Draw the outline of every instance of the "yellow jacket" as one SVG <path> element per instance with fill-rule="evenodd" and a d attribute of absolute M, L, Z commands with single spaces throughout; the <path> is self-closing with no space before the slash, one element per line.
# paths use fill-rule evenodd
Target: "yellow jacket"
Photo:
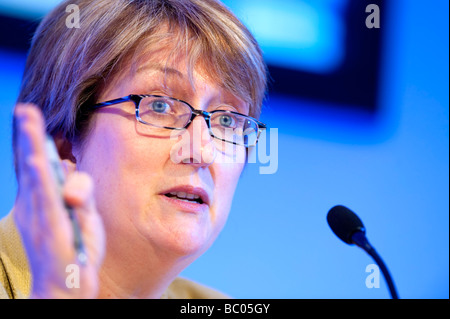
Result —
<path fill-rule="evenodd" d="M 0 220 L 0 299 L 23 299 L 29 296 L 31 288 L 31 276 L 26 255 L 22 243 L 20 235 L 16 227 L 12 213 L 9 214 Z M 164 299 L 221 299 L 229 297 L 212 289 L 189 280 L 182 278 L 176 278 L 168 288 L 161 298 Z"/>

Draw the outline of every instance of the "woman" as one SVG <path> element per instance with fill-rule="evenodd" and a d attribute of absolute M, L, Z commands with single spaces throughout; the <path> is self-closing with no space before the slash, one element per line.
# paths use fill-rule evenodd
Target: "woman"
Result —
<path fill-rule="evenodd" d="M 248 148 L 255 144 L 263 124 L 257 121 L 266 89 L 266 69 L 259 47 L 251 34 L 223 5 L 214 0 L 119 0 L 111 1 L 69 0 L 58 6 L 40 24 L 33 39 L 15 112 L 14 149 L 19 188 L 14 209 L 0 223 L 0 296 L 10 298 L 219 298 L 226 295 L 176 276 L 212 244 L 226 222 L 235 189 L 244 165 Z M 66 175 L 61 200 L 45 148 L 45 130 L 54 138 Z M 68 217 L 64 204 L 72 207 L 81 231 L 86 260 L 81 260 L 74 243 L 77 233 Z M 79 28 L 68 27 L 66 7 L 76 4 L 80 14 Z M 67 282 L 69 265 L 79 272 L 79 284 L 76 289 Z"/>

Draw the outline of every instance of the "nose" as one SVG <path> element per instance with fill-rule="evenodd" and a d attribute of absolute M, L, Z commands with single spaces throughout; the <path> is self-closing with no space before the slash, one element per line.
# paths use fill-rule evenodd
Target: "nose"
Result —
<path fill-rule="evenodd" d="M 172 159 L 175 163 L 179 163 L 193 165 L 201 167 L 206 167 L 212 164 L 216 158 L 217 152 L 207 124 L 205 115 L 199 113 L 195 114 L 201 116 L 196 116 L 187 127 L 181 134 L 178 143 L 175 144 L 171 154 Z"/>

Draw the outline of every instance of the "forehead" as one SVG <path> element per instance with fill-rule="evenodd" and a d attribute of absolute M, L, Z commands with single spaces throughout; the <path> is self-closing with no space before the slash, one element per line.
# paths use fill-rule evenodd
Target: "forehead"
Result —
<path fill-rule="evenodd" d="M 226 88 L 223 81 L 219 80 L 206 58 L 201 56 L 194 60 L 187 50 L 182 50 L 171 41 L 166 41 L 158 46 L 152 45 L 140 49 L 134 54 L 133 58 L 128 60 L 128 63 L 120 69 L 125 70 L 119 80 L 124 80 L 136 85 L 140 84 L 144 85 L 148 82 L 156 82 L 161 86 L 168 90 L 172 89 L 175 85 L 179 90 L 181 88 L 186 91 L 195 91 L 205 85 L 213 86 L 227 95 L 233 95 L 237 98 L 244 100 L 241 96 L 236 95 Z"/>
<path fill-rule="evenodd" d="M 239 57 L 243 54 L 238 50 L 222 50 L 215 45 L 213 40 L 204 35 L 197 35 L 187 30 L 181 30 L 176 27 L 163 26 L 155 32 L 142 36 L 128 53 L 124 53 L 123 56 L 113 69 L 106 81 L 105 89 L 110 91 L 112 85 L 123 84 L 116 81 L 120 80 L 137 81 L 143 78 L 140 74 L 146 72 L 147 76 L 152 68 L 161 71 L 158 75 L 159 81 L 165 86 L 173 86 L 176 82 L 180 83 L 180 73 L 185 77 L 180 85 L 189 90 L 195 89 L 194 80 L 194 73 L 196 79 L 202 79 L 236 98 L 240 100 L 247 105 L 252 115 L 255 105 L 254 94 L 256 82 L 252 71 Z M 152 77 L 157 76 L 154 71 Z"/>
<path fill-rule="evenodd" d="M 204 56 L 194 57 L 190 54 L 188 49 L 182 50 L 176 45 L 172 43 L 166 43 L 157 47 L 153 45 L 148 46 L 142 49 L 137 54 L 131 63 L 130 74 L 132 76 L 152 74 L 158 76 L 166 83 L 169 81 L 183 80 L 184 81 L 189 80 L 189 84 L 194 88 L 194 77 L 219 86 L 223 86 L 221 82 L 216 78 L 214 70 L 208 67 L 210 64 Z"/>
<path fill-rule="evenodd" d="M 187 70 L 183 64 L 167 64 L 148 62 L 139 66 L 136 71 L 130 74 L 132 83 L 136 86 L 151 89 L 161 89 L 168 94 L 178 92 L 189 92 L 193 93 L 204 90 L 208 88 L 212 88 L 225 94 L 227 93 L 226 89 L 224 88 L 209 77 L 207 72 L 202 69 L 195 69 L 191 71 Z"/>
<path fill-rule="evenodd" d="M 107 99 L 116 98 L 133 94 L 160 94 L 169 96 L 193 103 L 192 97 L 199 93 L 203 95 L 206 91 L 211 97 L 212 106 L 222 104 L 232 105 L 239 112 L 246 114 L 249 112 L 249 104 L 239 96 L 224 87 L 222 83 L 216 82 L 211 74 L 203 64 L 201 59 L 194 64 L 189 64 L 190 56 L 176 52 L 170 44 L 165 46 L 153 47 L 143 49 L 125 64 L 124 63 L 120 69 L 101 94 L 100 101 Z"/>
<path fill-rule="evenodd" d="M 189 30 L 181 31 L 174 27 L 172 28 L 163 26 L 157 33 L 142 41 L 128 60 L 130 65 L 127 69 L 131 70 L 131 74 L 135 74 L 139 69 L 143 69 L 150 65 L 157 65 L 158 68 L 164 70 L 164 74 L 172 77 L 176 74 L 170 69 L 176 69 L 185 75 L 190 81 L 191 86 L 194 74 L 206 81 L 221 87 L 250 104 L 252 103 L 252 91 L 250 88 L 249 81 L 244 79 L 242 75 L 244 71 L 242 65 L 234 55 L 240 55 L 236 52 L 232 54 L 226 54 L 209 42 L 213 40 L 191 34 Z"/>

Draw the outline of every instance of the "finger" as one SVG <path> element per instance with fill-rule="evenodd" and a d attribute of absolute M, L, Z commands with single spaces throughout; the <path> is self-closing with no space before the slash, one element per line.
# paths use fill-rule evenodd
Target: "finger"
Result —
<path fill-rule="evenodd" d="M 17 159 L 17 167 L 19 183 L 19 190 L 29 185 L 28 171 L 28 167 L 24 164 L 26 164 L 26 157 L 29 153 L 29 149 L 28 142 L 24 136 L 23 132 L 21 132 L 22 128 L 22 124 L 26 119 L 26 112 L 25 110 L 26 106 L 22 104 L 18 104 L 14 110 L 14 114 L 16 130 L 16 139 L 15 143 Z"/>
<path fill-rule="evenodd" d="M 56 182 L 53 177 L 48 161 L 44 158 L 37 156 L 30 156 L 27 161 L 27 165 L 29 166 L 30 186 L 34 199 L 35 210 L 38 215 L 38 218 L 42 226 L 56 227 L 66 220 L 61 187 Z"/>
<path fill-rule="evenodd" d="M 23 152 L 24 160 L 29 155 L 33 154 L 43 156 L 45 155 L 44 143 L 45 141 L 45 126 L 42 114 L 38 107 L 33 104 L 28 104 L 20 103 L 15 106 L 14 114 L 18 130 L 18 140 L 19 146 Z"/>
<path fill-rule="evenodd" d="M 103 254 L 105 238 L 104 237 L 103 224 L 101 218 L 96 209 L 94 194 L 94 184 L 92 178 L 87 173 L 81 172 L 76 172 L 68 176 L 63 192 L 66 203 L 73 207 L 75 212 L 76 218 L 78 220 L 89 259 L 94 265 L 99 266 L 101 262 Z"/>
<path fill-rule="evenodd" d="M 65 202 L 75 210 L 81 228 L 83 232 L 88 230 L 90 217 L 98 215 L 97 214 L 94 196 L 94 184 L 92 178 L 87 173 L 81 172 L 77 172 L 68 176 L 68 178 L 63 189 L 63 195 Z"/>
<path fill-rule="evenodd" d="M 20 182 L 24 183 L 22 194 L 26 198 L 34 197 L 35 209 L 27 209 L 27 214 L 40 211 L 39 218 L 43 218 L 43 222 L 48 222 L 47 218 L 54 219 L 58 219 L 58 211 L 61 211 L 62 203 L 61 199 L 59 198 L 57 185 L 52 174 L 45 150 L 45 133 L 44 120 L 40 110 L 35 106 L 31 104 L 20 104 L 16 107 L 15 114 L 18 125 L 18 139 L 19 169 Z"/>
<path fill-rule="evenodd" d="M 32 214 L 34 205 L 34 195 L 33 188 L 31 185 L 30 168 L 28 159 L 31 153 L 31 147 L 24 128 L 26 123 L 28 122 L 28 108 L 31 106 L 27 104 L 19 104 L 16 105 L 14 112 L 16 131 L 16 139 L 15 143 L 17 160 L 18 190 L 19 195 L 16 204 L 17 220 L 20 224 L 24 220 L 24 225 L 33 223 L 34 215 Z"/>
<path fill-rule="evenodd" d="M 81 172 L 76 172 L 69 175 L 63 188 L 63 195 L 65 202 L 75 208 L 81 208 L 87 212 L 91 211 L 91 208 L 95 208 L 93 195 L 93 191 L 94 187 L 92 179 L 87 173 Z"/>

